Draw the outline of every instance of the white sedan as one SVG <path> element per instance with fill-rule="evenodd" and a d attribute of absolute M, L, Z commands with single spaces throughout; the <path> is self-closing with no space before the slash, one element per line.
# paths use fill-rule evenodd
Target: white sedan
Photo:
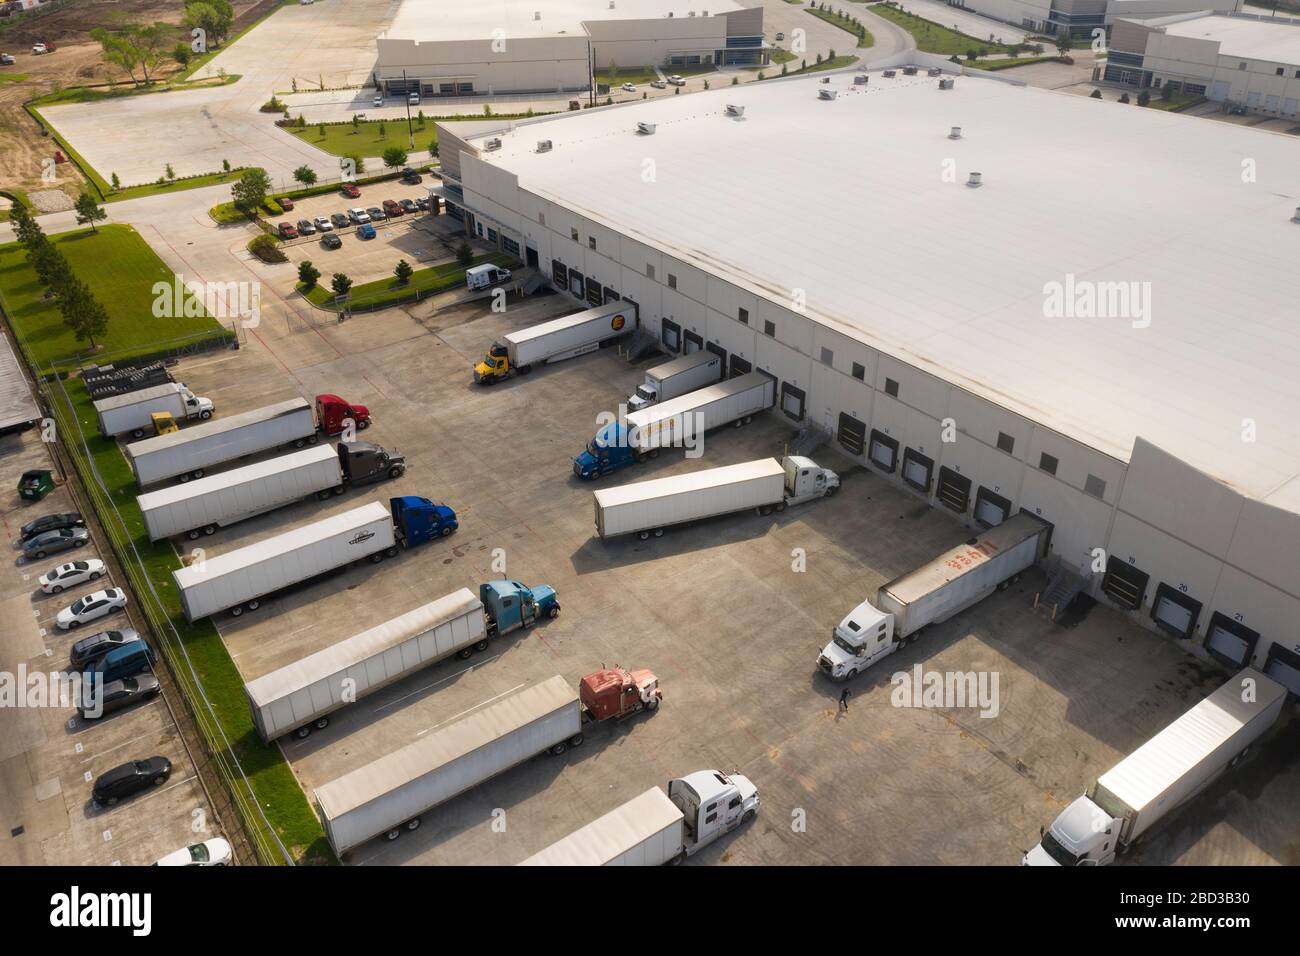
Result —
<path fill-rule="evenodd" d="M 622 85 L 621 90 L 628 92 L 635 92 L 636 87 L 633 83 L 627 82 Z"/>
<path fill-rule="evenodd" d="M 106 573 L 105 563 L 97 559 L 64 563 L 39 577 L 39 582 L 42 592 L 49 594 L 57 594 L 70 587 L 98 579 Z"/>
<path fill-rule="evenodd" d="M 172 852 L 155 862 L 155 866 L 226 866 L 232 861 L 232 853 L 230 845 L 224 838 L 216 837 Z"/>
<path fill-rule="evenodd" d="M 65 630 L 78 627 L 83 624 L 105 616 L 125 607 L 127 603 L 126 593 L 120 589 L 107 589 L 94 592 L 79 599 L 59 612 L 56 619 L 58 627 Z"/>
<path fill-rule="evenodd" d="M 314 224 L 318 232 L 332 231 L 333 225 L 330 219 L 325 216 L 315 217 Z"/>

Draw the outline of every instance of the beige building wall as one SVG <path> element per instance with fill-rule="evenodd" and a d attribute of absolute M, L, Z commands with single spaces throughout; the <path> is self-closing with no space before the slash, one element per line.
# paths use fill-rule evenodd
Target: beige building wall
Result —
<path fill-rule="evenodd" d="M 590 70 L 587 38 L 574 36 L 503 40 L 421 41 L 380 38 L 377 42 L 379 55 L 376 76 L 380 81 L 401 80 L 405 69 L 408 78 L 420 80 L 425 95 L 438 96 L 443 83 L 472 82 L 474 93 L 574 91 L 588 89 L 590 82 Z"/>
<path fill-rule="evenodd" d="M 584 25 L 590 37 L 596 70 L 606 70 L 612 63 L 621 68 L 638 68 L 662 65 L 669 55 L 676 53 L 700 54 L 709 58 L 701 62 L 713 62 L 713 53 L 726 47 L 727 19 L 721 16 L 705 17 L 681 17 L 629 20 L 587 21 Z"/>

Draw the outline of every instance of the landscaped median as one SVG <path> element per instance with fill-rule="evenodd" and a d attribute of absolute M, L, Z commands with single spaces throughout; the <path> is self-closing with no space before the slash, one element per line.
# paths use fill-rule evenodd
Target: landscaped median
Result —
<path fill-rule="evenodd" d="M 342 157 L 359 156 L 381 157 L 385 149 L 396 147 L 421 151 L 432 151 L 437 141 L 436 124 L 440 122 L 469 121 L 516 120 L 549 114 L 531 112 L 518 114 L 480 114 L 421 117 L 413 113 L 409 127 L 405 116 L 380 120 L 338 121 L 283 127 L 289 132 L 311 145 L 331 154 Z M 411 144 L 412 130 L 414 135 L 414 148 Z"/>
<path fill-rule="evenodd" d="M 862 23 L 851 14 L 846 11 L 834 8 L 828 8 L 824 2 L 821 8 L 810 6 L 805 8 L 808 13 L 854 36 L 858 48 L 868 48 L 874 45 L 874 38 Z"/>
<path fill-rule="evenodd" d="M 466 267 L 457 261 L 415 271 L 407 282 L 401 283 L 394 277 L 352 286 L 346 305 L 336 302 L 334 294 L 328 285 L 329 275 L 323 275 L 321 281 L 308 290 L 304 290 L 302 283 L 298 283 L 298 289 L 308 301 L 317 307 L 333 311 L 352 310 L 373 310 L 401 304 L 464 285 Z M 508 266 L 514 260 L 501 252 L 476 256 L 470 266 L 488 263 Z"/>
<path fill-rule="evenodd" d="M 869 7 L 872 13 L 897 24 L 914 37 L 919 51 L 929 53 L 963 56 L 970 52 L 977 52 L 981 57 L 993 54 L 1015 54 L 1024 51 L 1024 46 L 1003 44 L 973 37 L 906 11 L 892 3 L 880 3 Z"/>

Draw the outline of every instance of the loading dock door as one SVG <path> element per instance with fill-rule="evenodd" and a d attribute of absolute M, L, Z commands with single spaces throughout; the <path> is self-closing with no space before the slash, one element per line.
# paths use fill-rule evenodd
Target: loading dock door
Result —
<path fill-rule="evenodd" d="M 959 514 L 964 514 L 969 506 L 969 502 L 971 483 L 970 479 L 947 467 L 940 467 L 939 482 L 937 492 L 937 500 L 946 507 Z"/>
<path fill-rule="evenodd" d="M 706 343 L 706 349 L 710 352 L 718 356 L 721 361 L 720 366 L 721 370 L 726 370 L 728 366 L 728 356 L 726 350 L 716 343 Z"/>
<path fill-rule="evenodd" d="M 690 354 L 702 350 L 704 346 L 703 338 L 698 333 L 688 330 L 683 333 L 685 345 L 685 354 Z"/>
<path fill-rule="evenodd" d="M 981 486 L 977 493 L 974 514 L 975 519 L 986 527 L 993 527 L 1002 523 L 1008 516 L 1011 504 L 1009 500 Z"/>
<path fill-rule="evenodd" d="M 898 442 L 876 430 L 872 430 L 869 448 L 869 457 L 872 463 L 885 472 L 892 474 L 895 470 L 898 446 Z"/>
<path fill-rule="evenodd" d="M 1300 696 L 1300 655 L 1275 643 L 1270 649 L 1264 672 L 1269 677 L 1286 687 L 1292 695 Z"/>
<path fill-rule="evenodd" d="M 924 494 L 929 494 L 933 467 L 933 460 L 910 448 L 904 449 L 902 472 L 903 481 Z"/>
<path fill-rule="evenodd" d="M 1145 595 L 1145 589 L 1149 580 L 1148 574 L 1112 555 L 1108 559 L 1106 572 L 1102 584 L 1102 591 L 1120 606 L 1126 609 L 1135 610 L 1142 605 Z"/>
<path fill-rule="evenodd" d="M 1243 666 L 1250 658 L 1255 642 L 1231 629 L 1233 622 L 1216 613 L 1209 626 L 1205 643 L 1207 650 L 1215 657 L 1232 666 Z M 1251 633 L 1258 639 L 1258 634 L 1252 631 Z"/>
<path fill-rule="evenodd" d="M 1210 94 L 1209 99 L 1216 102 L 1222 102 L 1228 99 L 1230 88 L 1230 82 L 1226 81 L 1215 81 Z"/>
<path fill-rule="evenodd" d="M 1185 638 L 1191 636 L 1201 605 L 1185 593 L 1161 582 L 1157 590 L 1151 615 L 1158 625 L 1179 637 Z"/>
<path fill-rule="evenodd" d="M 735 378 L 753 372 L 752 363 L 733 353 L 730 359 L 730 377 Z"/>
<path fill-rule="evenodd" d="M 680 349 L 680 326 L 671 320 L 665 318 L 661 320 L 661 342 L 665 349 L 671 354 L 677 354 Z"/>
<path fill-rule="evenodd" d="M 796 421 L 801 421 L 804 416 L 804 408 L 805 394 L 802 390 L 787 383 L 782 383 L 781 402 L 782 411 L 790 418 Z"/>
<path fill-rule="evenodd" d="M 847 413 L 841 413 L 839 417 L 839 425 L 837 438 L 842 447 L 854 455 L 861 455 L 864 449 L 866 434 L 866 424 Z"/>

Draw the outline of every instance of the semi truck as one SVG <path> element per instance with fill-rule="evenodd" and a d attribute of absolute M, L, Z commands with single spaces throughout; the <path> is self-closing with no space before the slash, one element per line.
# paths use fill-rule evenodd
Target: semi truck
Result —
<path fill-rule="evenodd" d="M 917 639 L 925 627 L 943 622 L 985 598 L 995 590 L 1004 589 L 1046 554 L 1050 539 L 1051 525 L 1022 512 L 989 529 L 970 542 L 952 549 L 925 565 L 879 587 L 874 604 L 869 600 L 858 605 L 832 631 L 832 639 L 821 651 L 817 663 L 822 672 L 834 680 L 848 680 L 875 663 Z"/>
<path fill-rule="evenodd" d="M 385 479 L 401 477 L 405 470 L 405 458 L 368 442 L 356 441 L 335 446 L 319 445 L 212 476 L 138 495 L 137 500 L 150 540 L 157 541 L 183 534 L 192 540 L 214 534 L 216 530 L 312 496 L 324 499 L 343 493 L 349 486 L 360 486 Z"/>
<path fill-rule="evenodd" d="M 422 814 L 543 752 L 559 754 L 583 742 L 581 708 L 578 695 L 565 677 L 557 676 L 517 691 L 435 729 L 414 742 L 314 789 L 314 795 L 330 845 L 341 859 L 350 850 L 379 835 L 393 841 L 404 831 L 418 828 Z"/>
<path fill-rule="evenodd" d="M 769 458 L 646 481 L 593 492 L 596 532 L 603 541 L 623 534 L 636 534 L 640 540 L 661 536 L 666 528 L 750 509 L 764 515 L 818 498 L 832 496 L 841 485 L 836 473 L 803 456 L 785 456 L 780 462 Z"/>
<path fill-rule="evenodd" d="M 172 572 L 184 614 L 191 623 L 228 609 L 233 616 L 257 609 L 268 595 L 322 576 L 365 558 L 375 563 L 399 553 L 402 547 L 411 547 L 456 530 L 456 514 L 448 507 L 414 495 L 390 499 L 391 511 L 379 502 L 372 502 L 215 557 L 208 558 Z"/>
<path fill-rule="evenodd" d="M 208 420 L 213 416 L 214 404 L 207 398 L 197 396 L 182 383 L 166 383 L 136 391 L 107 397 L 94 402 L 101 434 L 109 438 L 128 433 L 139 440 L 153 429 L 153 415 L 164 412 L 173 419 Z"/>
<path fill-rule="evenodd" d="M 128 445 L 125 452 L 140 487 L 177 477 L 183 482 L 203 477 L 207 469 L 250 455 L 289 445 L 300 448 L 317 443 L 319 434 L 334 435 L 342 433 L 350 420 L 358 430 L 367 427 L 371 419 L 366 406 L 352 405 L 335 395 L 316 395 L 315 407 L 304 399 L 298 398 L 252 410 L 219 420 L 209 421 L 180 432 L 145 439 Z"/>
<path fill-rule="evenodd" d="M 1022 865 L 1061 866 L 1106 866 L 1130 851 L 1158 822 L 1209 786 L 1221 773 L 1236 766 L 1279 717 L 1287 694 L 1286 689 L 1254 669 L 1247 667 L 1094 782 L 1045 829 L 1040 831 L 1041 842 L 1023 856 Z"/>
<path fill-rule="evenodd" d="M 669 782 L 669 794 L 655 786 L 595 821 L 523 861 L 520 866 L 656 866 L 679 862 L 757 815 L 759 799 L 756 787 L 742 774 L 724 774 L 715 770 L 703 770 Z"/>
<path fill-rule="evenodd" d="M 697 443 L 707 431 L 729 424 L 741 425 L 751 420 L 753 415 L 771 407 L 775 400 L 775 380 L 760 372 L 752 372 L 628 414 L 623 422 L 611 422 L 600 429 L 584 451 L 574 459 L 573 472 L 581 480 L 592 480 L 631 464 L 657 455 L 660 448 Z"/>
<path fill-rule="evenodd" d="M 623 301 L 604 305 L 507 334 L 491 346 L 484 359 L 474 367 L 474 381 L 483 385 L 491 385 L 515 373 L 526 374 L 535 365 L 559 361 L 597 350 L 604 343 L 630 332 L 637 325 L 637 308 L 634 303 Z"/>
<path fill-rule="evenodd" d="M 628 399 L 627 405 L 628 411 L 640 411 L 662 401 L 672 399 L 719 381 L 724 370 L 722 357 L 706 350 L 699 350 L 646 370 L 644 381 Z"/>
<path fill-rule="evenodd" d="M 497 580 L 480 584 L 479 597 L 484 608 L 489 636 L 504 635 L 517 629 L 530 627 L 542 617 L 553 618 L 558 616 L 561 610 L 556 593 L 550 586 L 542 585 L 531 588 L 517 581 Z"/>
<path fill-rule="evenodd" d="M 266 743 L 291 733 L 300 739 L 329 725 L 330 714 L 402 678 L 454 654 L 463 658 L 488 646 L 482 604 L 469 589 L 465 587 L 246 683 L 245 689 L 255 727 Z"/>

